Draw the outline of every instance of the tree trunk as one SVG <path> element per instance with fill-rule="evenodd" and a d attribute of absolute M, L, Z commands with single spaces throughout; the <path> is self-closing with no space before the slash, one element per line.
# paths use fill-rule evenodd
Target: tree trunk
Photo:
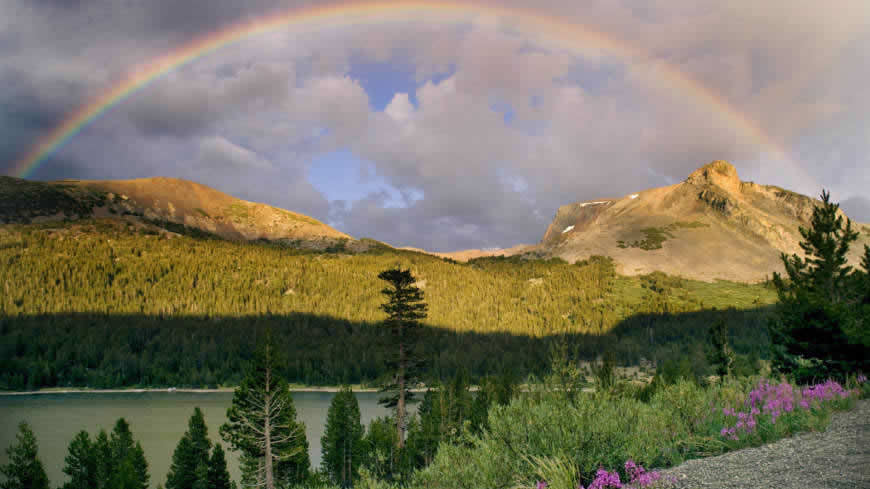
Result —
<path fill-rule="evenodd" d="M 274 489 L 272 452 L 271 441 L 271 425 L 270 412 L 272 396 L 270 391 L 271 369 L 266 369 L 266 380 L 265 387 L 266 393 L 264 405 L 265 416 L 264 421 L 265 453 L 265 485 L 266 489 Z"/>
<path fill-rule="evenodd" d="M 398 375 L 399 397 L 397 407 L 397 422 L 398 438 L 397 447 L 401 450 L 404 446 L 405 397 L 405 374 L 406 364 L 404 346 L 404 342 L 400 341 L 399 348 L 399 370 Z"/>

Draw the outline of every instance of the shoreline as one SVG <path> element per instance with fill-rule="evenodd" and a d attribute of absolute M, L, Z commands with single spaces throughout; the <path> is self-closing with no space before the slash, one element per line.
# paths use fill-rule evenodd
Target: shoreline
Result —
<path fill-rule="evenodd" d="M 96 394 L 119 393 L 228 393 L 234 392 L 236 387 L 222 387 L 215 389 L 179 388 L 130 388 L 108 389 L 66 388 L 55 388 L 41 389 L 33 391 L 0 391 L 0 396 L 18 396 L 35 395 L 58 394 L 77 394 L 81 393 Z M 335 393 L 340 390 L 341 386 L 304 386 L 298 387 L 290 385 L 290 392 L 322 392 Z M 353 392 L 379 392 L 379 389 L 373 388 L 365 388 L 353 386 Z"/>

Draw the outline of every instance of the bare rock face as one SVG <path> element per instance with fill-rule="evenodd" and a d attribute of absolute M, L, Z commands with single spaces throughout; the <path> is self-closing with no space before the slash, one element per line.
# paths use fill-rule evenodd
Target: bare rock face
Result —
<path fill-rule="evenodd" d="M 585 259 L 592 255 L 604 255 L 613 257 L 621 272 L 629 275 L 647 273 L 657 270 L 703 280 L 724 279 L 742 281 L 758 281 L 770 276 L 773 271 L 782 271 L 780 253 L 801 255 L 799 228 L 808 226 L 818 200 L 777 187 L 741 181 L 735 166 L 718 159 L 695 170 L 681 183 L 666 187 L 644 190 L 618 198 L 598 199 L 561 206 L 535 251 L 546 256 L 556 256 L 571 261 Z M 849 260 L 856 266 L 864 243 L 870 243 L 870 234 L 866 233 L 852 247 Z"/>
<path fill-rule="evenodd" d="M 728 162 L 721 160 L 716 160 L 696 170 L 686 179 L 686 183 L 699 186 L 707 186 L 714 185 L 719 187 L 729 193 L 739 193 L 741 184 L 736 168 Z"/>

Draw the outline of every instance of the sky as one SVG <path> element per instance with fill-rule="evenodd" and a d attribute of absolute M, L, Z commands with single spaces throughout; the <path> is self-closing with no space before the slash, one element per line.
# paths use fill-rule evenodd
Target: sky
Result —
<path fill-rule="evenodd" d="M 716 0 L 536 0 L 463 0 L 461 8 L 446 9 L 436 0 L 421 8 L 386 10 L 362 20 L 338 9 L 332 17 L 277 25 L 275 29 L 245 36 L 161 74 L 89 122 L 26 175 L 34 179 L 119 179 L 165 176 L 194 180 L 241 198 L 309 214 L 351 235 L 437 251 L 501 247 L 538 242 L 559 206 L 578 201 L 621 196 L 682 181 L 691 171 L 717 158 L 733 162 L 743 180 L 778 185 L 815 197 L 825 187 L 853 219 L 870 223 L 870 3 L 865 0 Z M 353 4 L 363 11 L 374 2 L 297 0 L 3 0 L 0 13 L 0 174 L 18 175 L 28 153 L 71 116 L 163 56 L 240 23 L 324 7 Z"/>

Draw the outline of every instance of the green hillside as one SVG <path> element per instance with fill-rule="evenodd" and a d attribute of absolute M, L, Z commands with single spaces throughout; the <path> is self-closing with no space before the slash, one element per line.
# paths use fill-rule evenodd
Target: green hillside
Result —
<path fill-rule="evenodd" d="M 244 243 L 162 234 L 119 219 L 0 226 L 0 336 L 1 388 L 14 389 L 52 385 L 198 385 L 232 383 L 256 331 L 270 326 L 285 343 L 293 381 L 327 384 L 370 381 L 382 374 L 380 289 L 377 272 L 396 265 L 410 268 L 425 292 L 430 310 L 426 343 L 429 353 L 428 374 L 450 373 L 464 364 L 477 376 L 509 366 L 527 373 L 542 368 L 552 341 L 568 341 L 581 356 L 594 359 L 604 349 L 617 350 L 628 364 L 700 342 L 713 316 L 728 314 L 738 351 L 762 350 L 764 306 L 775 301 L 775 294 L 763 285 L 692 282 L 659 273 L 637 277 L 617 276 L 609 259 L 595 259 L 571 265 L 560 260 L 526 260 L 518 257 L 478 259 L 462 264 L 419 253 L 377 247 L 359 254 L 310 252 L 265 243 Z"/>

